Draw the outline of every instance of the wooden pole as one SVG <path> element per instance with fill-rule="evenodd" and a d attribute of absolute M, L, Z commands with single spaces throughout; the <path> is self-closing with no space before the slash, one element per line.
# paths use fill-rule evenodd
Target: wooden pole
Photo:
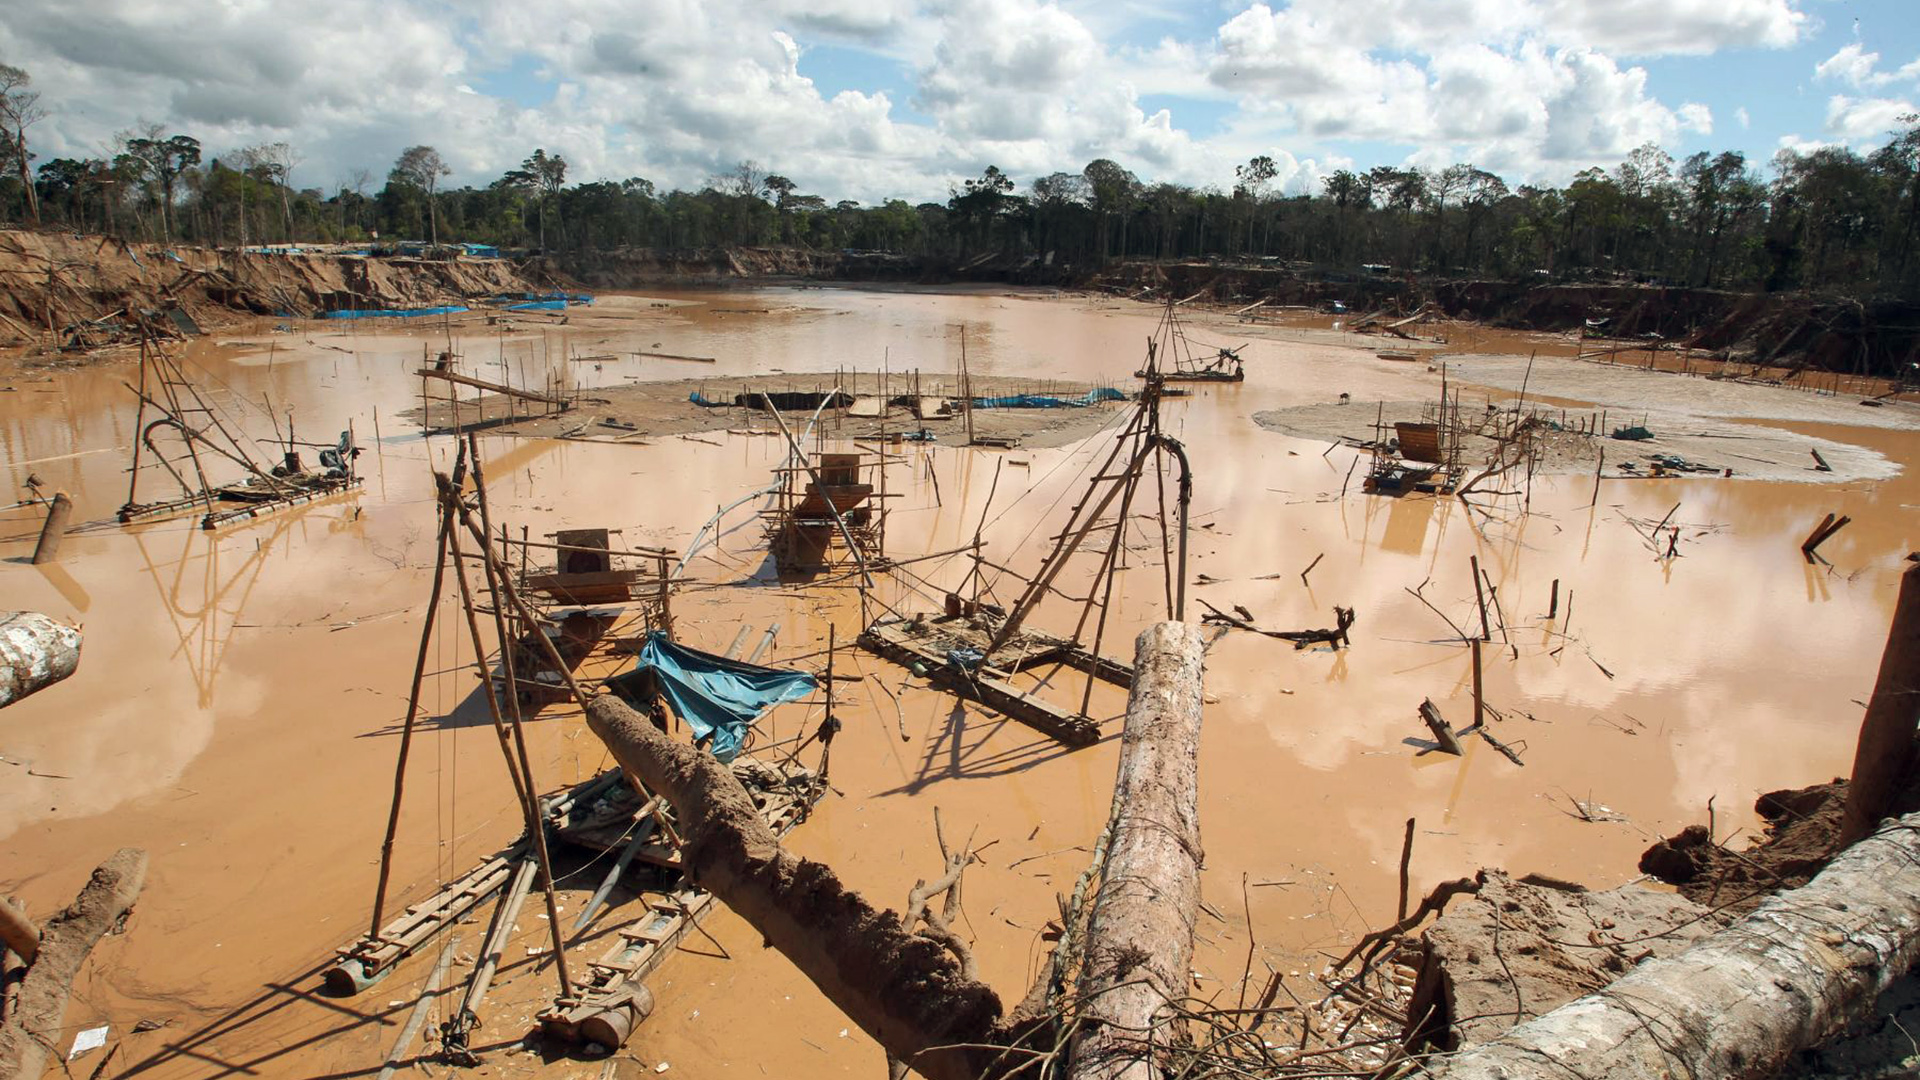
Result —
<path fill-rule="evenodd" d="M 51 501 L 48 513 L 31 560 L 35 566 L 54 561 L 67 530 L 72 511 L 72 498 L 64 491 L 57 491 Z"/>
<path fill-rule="evenodd" d="M 1490 624 L 1485 594 L 1483 590 L 1477 555 L 1471 555 L 1470 560 L 1471 568 L 1482 627 L 1482 635 L 1480 640 L 1485 641 L 1490 640 Z"/>
<path fill-rule="evenodd" d="M 1402 853 L 1399 868 L 1398 916 L 1397 921 L 1404 922 L 1408 914 L 1410 875 L 1410 862 L 1417 818 L 1409 817 L 1406 822 Z"/>
<path fill-rule="evenodd" d="M 369 936 L 378 939 L 382 927 L 386 892 L 390 874 L 392 849 L 397 831 L 404 791 L 405 771 L 425 673 L 425 667 L 442 591 L 453 522 L 453 514 L 443 512 L 438 541 L 436 562 L 429 599 L 425 613 L 396 763 L 391 807 L 381 850 L 375 897 L 372 909 Z M 461 470 L 456 463 L 456 474 Z"/>
<path fill-rule="evenodd" d="M 1920 552 L 1909 556 L 1910 565 L 1903 575 L 1874 690 L 1861 725 L 1840 838 L 1842 844 L 1850 844 L 1868 835 L 1888 813 L 1899 791 L 1913 778 L 1916 717 L 1920 715 Z"/>
<path fill-rule="evenodd" d="M 1472 685 L 1474 704 L 1474 714 L 1473 725 L 1477 729 L 1483 725 L 1485 717 L 1483 693 L 1482 662 L 1482 643 L 1477 639 L 1471 643 L 1472 673 Z"/>
<path fill-rule="evenodd" d="M 565 663 L 530 610 L 526 609 L 506 579 L 507 571 L 491 551 L 489 511 L 476 435 L 470 431 L 466 433 L 481 521 L 474 538 L 479 542 L 485 576 L 495 614 L 507 691 L 506 697 L 514 745 L 527 796 L 526 811 L 527 830 L 538 862 L 550 930 L 560 998 L 572 997 L 572 988 L 555 894 L 555 879 L 549 854 L 545 826 L 538 809 L 539 793 L 526 745 L 518 682 L 513 662 L 514 639 L 510 638 L 501 597 L 508 597 L 521 614 L 526 631 L 546 644 L 553 663 L 578 701 L 580 693 Z M 471 527 L 456 484 L 441 487 L 442 498 L 455 502 L 449 509 Z"/>
<path fill-rule="evenodd" d="M 1197 809 L 1199 744 L 1202 718 L 1202 641 L 1197 626 L 1163 621 L 1142 632 L 1136 642 L 1135 678 L 1130 691 L 1105 858 L 1087 929 L 1077 996 L 1081 1004 L 1067 1075 L 1072 1080 L 1149 1080 L 1159 1074 L 1147 1032 L 1168 1020 L 1173 1006 L 1188 997 L 1194 926 L 1199 904 L 1199 866 L 1203 857 Z"/>

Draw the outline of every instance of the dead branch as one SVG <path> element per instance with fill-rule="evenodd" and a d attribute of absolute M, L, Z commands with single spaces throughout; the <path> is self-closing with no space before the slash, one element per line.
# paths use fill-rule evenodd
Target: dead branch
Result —
<path fill-rule="evenodd" d="M 147 866 L 146 852 L 124 847 L 100 865 L 71 905 L 47 922 L 40 930 L 37 953 L 20 984 L 17 997 L 0 1027 L 0 1076 L 14 1080 L 38 1080 L 50 1060 L 59 1060 L 58 1040 L 75 976 L 100 938 L 120 926 L 129 913 L 143 885 Z"/>

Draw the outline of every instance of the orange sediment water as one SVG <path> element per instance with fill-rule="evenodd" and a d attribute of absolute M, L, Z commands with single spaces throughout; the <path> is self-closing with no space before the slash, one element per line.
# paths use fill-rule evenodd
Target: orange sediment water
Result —
<path fill-rule="evenodd" d="M 1721 832 L 1752 827 L 1755 795 L 1845 774 L 1905 554 L 1920 545 L 1914 475 L 1851 484 L 1606 480 L 1594 507 L 1591 476 L 1535 477 L 1527 515 L 1509 498 L 1482 515 L 1451 499 L 1362 496 L 1353 452 L 1261 430 L 1253 412 L 1333 400 L 1416 400 L 1436 393 L 1438 378 L 1327 335 L 1200 316 L 1193 337 L 1246 348 L 1247 382 L 1167 402 L 1164 427 L 1186 444 L 1196 474 L 1188 594 L 1280 630 L 1332 626 L 1334 604 L 1357 609 L 1352 650 L 1305 649 L 1236 630 L 1210 647 L 1201 773 L 1206 864 L 1197 993 L 1236 995 L 1252 924 L 1256 992 L 1267 967 L 1305 974 L 1393 915 L 1403 822 L 1417 817 L 1413 890 L 1491 865 L 1608 885 L 1627 880 L 1650 842 L 1714 813 Z M 425 954 L 356 999 L 321 998 L 315 972 L 364 928 L 435 542 L 430 469 L 449 466 L 452 439 L 425 440 L 398 416 L 418 403 L 421 333 L 354 333 L 319 324 L 189 347 L 190 371 L 256 438 L 272 439 L 261 395 L 315 442 L 352 423 L 364 446 L 361 490 L 209 534 L 191 520 L 82 528 L 51 567 L 26 566 L 40 518 L 30 507 L 0 515 L 5 604 L 84 622 L 86 650 L 77 676 L 0 714 L 0 885 L 44 918 L 117 846 L 146 847 L 153 869 L 128 933 L 105 940 L 77 986 L 67 1034 L 104 1021 L 123 1039 L 115 1076 L 357 1076 L 377 1070 L 432 962 Z M 832 794 L 788 842 L 885 906 L 940 869 L 931 817 L 989 847 L 968 874 L 966 918 L 986 979 L 1015 1001 L 1047 955 L 1039 934 L 1082 869 L 1109 806 L 1116 740 L 1070 753 L 1024 727 L 928 689 L 901 669 L 849 648 L 836 663 L 867 678 L 843 685 Z M 565 324 L 498 332 L 472 320 L 451 329 L 471 373 L 537 386 L 547 373 L 589 385 L 700 374 L 634 350 L 717 357 L 713 374 L 911 371 L 956 382 L 961 324 L 973 373 L 1128 385 L 1159 312 L 1111 301 L 1009 294 L 766 290 L 611 297 Z M 659 1006 L 621 1055 L 708 1075 L 874 1073 L 882 1053 L 746 926 L 723 909 L 705 923 L 732 959 L 695 934 L 651 981 Z M 717 507 L 765 484 L 782 451 L 767 437 L 716 434 L 630 446 L 483 438 L 494 518 L 539 535 L 564 526 L 611 525 L 625 544 L 682 548 Z M 451 631 L 433 644 L 394 872 L 399 900 L 416 900 L 520 831 L 466 643 Z M 1107 446 L 1108 434 L 1060 449 L 905 449 L 888 526 L 888 551 L 900 558 L 964 545 L 980 523 L 993 561 L 1031 570 Z M 46 374 L 25 367 L 0 378 L 0 445 L 15 486 L 30 472 L 76 498 L 76 521 L 103 522 L 126 498 L 134 367 L 112 361 Z M 691 560 L 674 612 L 688 644 L 721 652 L 742 626 L 781 625 L 770 663 L 854 639 L 861 619 L 854 591 L 774 583 L 758 525 L 743 507 L 719 543 Z M 505 1075 L 599 1076 L 602 1063 L 506 1054 L 553 991 L 544 923 L 528 905 L 475 1041 Z M 1461 726 L 1472 714 L 1468 652 L 1411 587 L 1462 627 L 1479 628 L 1468 558 L 1476 555 L 1498 592 L 1484 672 L 1497 735 L 1527 761 L 1519 768 L 1476 740 L 1461 759 L 1416 752 L 1423 698 Z M 1138 629 L 1166 614 L 1157 525 L 1135 528 L 1103 651 L 1125 656 Z M 594 774 L 608 759 L 575 710 L 558 705 L 529 725 L 537 781 L 547 789 Z M 1766 425 L 1863 446 L 1910 467 L 1920 456 L 1914 425 L 1868 428 L 1798 422 L 1785 410 Z M 932 609 L 968 568 L 957 559 L 919 564 L 878 591 L 888 605 Z M 1828 511 L 1854 518 L 1808 567 L 1798 544 Z M 1658 521 L 1681 525 L 1680 558 L 1663 561 L 1629 520 Z M 768 718 L 769 743 L 810 731 L 819 718 L 791 705 Z M 602 867 L 561 882 L 568 925 Z M 599 952 L 628 910 L 601 915 L 580 955 Z M 1579 821 L 1569 800 L 1603 804 L 1618 821 Z M 1038 625 L 1069 629 L 1076 610 L 1045 604 Z M 1093 711 L 1117 718 L 1125 695 L 1101 687 Z M 461 927 L 461 954 L 477 953 L 485 919 Z M 565 356 L 622 353 L 596 371 Z"/>

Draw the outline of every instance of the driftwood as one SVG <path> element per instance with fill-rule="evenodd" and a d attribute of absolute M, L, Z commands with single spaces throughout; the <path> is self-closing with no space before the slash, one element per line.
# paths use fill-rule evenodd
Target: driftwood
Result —
<path fill-rule="evenodd" d="M 1896 793 L 1911 780 L 1915 757 L 1914 747 L 1916 715 L 1920 710 L 1920 554 L 1914 554 L 1902 580 L 1877 678 L 1859 734 L 1840 836 L 1841 843 L 1850 843 L 1868 834 L 1891 810 Z"/>
<path fill-rule="evenodd" d="M 0 707 L 4 707 L 72 675 L 79 665 L 82 640 L 81 632 L 37 612 L 0 612 Z"/>
<path fill-rule="evenodd" d="M 1673 1077 L 1756 1077 L 1772 1075 L 1793 1053 L 1815 1044 L 1870 1003 L 1920 957 L 1920 813 L 1896 820 L 1839 855 L 1808 885 L 1772 896 L 1738 923 L 1673 957 L 1647 961 L 1607 987 L 1512 1029 L 1499 1038 L 1436 1064 L 1428 1074 L 1438 1080 L 1562 1080 L 1575 1075 L 1631 1080 Z"/>
<path fill-rule="evenodd" d="M 1457 756 L 1463 754 L 1463 748 L 1454 731 L 1430 699 L 1425 699 L 1418 708 L 1419 716 L 1433 734 L 1440 750 Z"/>
<path fill-rule="evenodd" d="M 1202 644 L 1197 626 L 1166 621 L 1144 631 L 1137 640 L 1135 676 L 1129 698 L 1107 850 L 1087 932 L 1079 992 L 1081 1025 L 1073 1041 L 1069 1080 L 1148 1080 L 1161 1072 L 1148 1053 L 1148 1036 L 1171 1004 L 1187 997 L 1202 855 L 1197 811 L 1199 742 L 1202 716 Z"/>
<path fill-rule="evenodd" d="M 38 1080 L 50 1060 L 60 1058 L 58 1044 L 74 978 L 98 939 L 121 924 L 142 888 L 148 859 L 141 849 L 123 848 L 98 867 L 73 903 L 40 928 L 36 955 L 20 981 L 18 993 L 0 1023 L 0 1076 L 13 1080 Z"/>
<path fill-rule="evenodd" d="M 957 884 L 968 857 L 964 849 L 950 856 L 942 879 L 912 891 L 908 922 L 848 890 L 830 868 L 782 850 L 732 771 L 703 751 L 675 740 L 618 699 L 604 694 L 586 702 L 588 725 L 630 774 L 669 801 L 681 822 L 683 866 L 688 875 L 751 924 L 889 1055 L 930 1080 L 969 1080 L 1009 1072 L 1033 1061 L 1033 1051 L 1007 1052 L 1036 1018 L 1047 977 L 1010 1016 L 995 991 L 972 976 L 971 957 L 947 938 L 952 907 L 936 915 L 929 899 Z M 1201 644 L 1195 627 L 1163 622 L 1140 635 L 1118 779 L 1111 848 L 1086 932 L 1081 978 L 1073 996 L 1081 1009 L 1083 1058 L 1093 1070 L 1073 1075 L 1107 1077 L 1153 1075 L 1137 1036 L 1170 1000 L 1184 998 L 1197 898 L 1198 859 L 1196 750 L 1199 729 Z"/>
<path fill-rule="evenodd" d="M 629 773 L 670 802 L 681 822 L 683 864 L 688 875 L 750 923 L 805 974 L 842 1011 L 888 1052 L 931 1080 L 970 1080 L 988 1070 L 992 1049 L 947 1049 L 952 1043 L 981 1048 L 999 1039 L 1003 1005 L 992 988 L 967 976 L 942 943 L 908 931 L 896 913 L 879 910 L 842 884 L 830 868 L 784 851 L 732 771 L 705 752 L 675 740 L 612 695 L 601 695 L 587 702 L 587 723 Z"/>
<path fill-rule="evenodd" d="M 1353 609 L 1335 606 L 1336 628 L 1293 631 L 1278 631 L 1265 629 L 1255 624 L 1250 611 L 1241 605 L 1235 605 L 1232 615 L 1221 610 L 1202 599 L 1195 598 L 1209 612 L 1201 618 L 1203 623 L 1225 625 L 1278 639 L 1291 641 L 1297 650 L 1319 643 L 1330 643 L 1336 648 L 1350 645 L 1349 632 L 1356 619 Z"/>
<path fill-rule="evenodd" d="M 1851 518 L 1830 513 L 1814 529 L 1803 543 L 1801 549 L 1809 565 L 1816 562 L 1816 549 L 1833 535 L 1850 523 Z"/>

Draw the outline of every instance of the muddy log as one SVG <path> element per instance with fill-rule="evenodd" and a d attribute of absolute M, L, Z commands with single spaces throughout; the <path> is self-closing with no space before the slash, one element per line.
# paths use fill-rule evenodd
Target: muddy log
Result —
<path fill-rule="evenodd" d="M 1163 1074 L 1149 1054 L 1155 1025 L 1166 1020 L 1168 1006 L 1187 997 L 1202 857 L 1197 809 L 1203 649 L 1199 628 L 1188 623 L 1165 622 L 1149 627 L 1136 640 L 1135 677 L 1130 691 L 1110 822 L 1111 836 L 1086 934 L 1082 975 L 1077 986 L 1080 1026 L 1073 1040 L 1069 1080 L 1150 1080 Z"/>
<path fill-rule="evenodd" d="M 1892 809 L 1894 795 L 1912 779 L 1916 723 L 1920 721 L 1920 554 L 1909 556 L 1912 563 L 1903 575 L 1875 686 L 1860 728 L 1840 839 L 1841 844 L 1850 843 L 1868 834 Z"/>
<path fill-rule="evenodd" d="M 1002 1002 L 989 986 L 964 976 L 959 963 L 935 939 L 908 932 L 894 911 L 880 911 L 842 884 L 829 867 L 785 852 L 732 772 L 706 752 L 673 740 L 612 695 L 600 695 L 587 704 L 588 725 L 603 740 L 626 771 L 666 798 L 676 811 L 683 837 L 682 862 L 689 876 L 749 922 L 839 1008 L 893 1056 L 931 1080 L 971 1080 L 993 1070 Z"/>
<path fill-rule="evenodd" d="M 1672 957 L 1648 961 L 1605 988 L 1509 1030 L 1501 1037 L 1438 1063 L 1428 1075 L 1444 1080 L 1564 1080 L 1569 1076 L 1624 1078 L 1771 1076 L 1794 1052 L 1813 1046 L 1849 1019 L 1863 1014 L 1892 980 L 1906 972 L 1920 954 L 1920 813 L 1896 820 L 1842 853 L 1807 885 L 1771 896 L 1743 920 Z"/>
<path fill-rule="evenodd" d="M 73 903 L 41 928 L 37 953 L 20 984 L 18 995 L 0 1026 L 0 1076 L 13 1080 L 38 1080 L 50 1059 L 59 1060 L 64 1018 L 75 976 L 99 939 L 122 923 L 142 888 L 147 867 L 147 854 L 139 849 L 123 848 L 98 867 Z"/>
<path fill-rule="evenodd" d="M 0 709 L 72 675 L 79 664 L 82 641 L 81 632 L 37 612 L 0 612 Z"/>

